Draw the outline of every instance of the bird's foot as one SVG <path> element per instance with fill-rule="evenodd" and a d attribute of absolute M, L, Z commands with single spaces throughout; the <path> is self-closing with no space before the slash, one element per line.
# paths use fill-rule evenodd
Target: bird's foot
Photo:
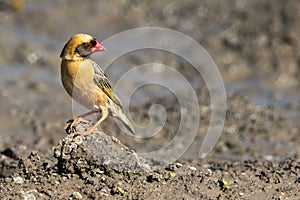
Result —
<path fill-rule="evenodd" d="M 73 132 L 74 137 L 75 136 L 79 136 L 77 135 L 84 136 L 89 135 L 93 132 L 90 132 L 89 130 L 87 131 L 79 131 Z"/>
<path fill-rule="evenodd" d="M 96 130 L 97 130 L 97 126 L 95 124 L 93 127 L 88 130 L 84 131 L 77 131 L 73 133 L 75 137 L 77 135 L 85 136 L 91 134 Z"/>
<path fill-rule="evenodd" d="M 77 131 L 79 130 L 83 128 L 83 127 L 79 126 L 82 125 L 86 125 L 92 123 L 88 120 L 86 120 L 80 117 L 73 120 L 73 119 L 68 121 L 65 129 L 66 129 L 67 134 L 70 134 L 78 132 L 86 132 L 84 131 Z"/>
<path fill-rule="evenodd" d="M 97 131 L 97 126 L 94 125 L 93 127 L 88 130 L 84 131 L 79 131 L 73 132 L 74 137 L 75 136 L 79 135 L 84 136 L 92 134 L 96 129 Z"/>
<path fill-rule="evenodd" d="M 84 119 L 82 118 L 77 118 L 74 120 L 73 121 L 70 125 L 69 128 L 68 132 L 69 130 L 68 134 L 72 134 L 70 133 L 74 130 L 72 129 L 76 129 L 76 125 Z"/>

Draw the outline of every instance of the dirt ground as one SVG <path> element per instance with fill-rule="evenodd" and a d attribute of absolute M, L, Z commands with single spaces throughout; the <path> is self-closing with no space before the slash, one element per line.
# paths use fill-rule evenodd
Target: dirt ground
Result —
<path fill-rule="evenodd" d="M 300 199 L 300 143 L 298 119 L 300 106 L 299 102 L 300 44 L 299 32 L 300 2 L 291 0 L 286 2 L 261 0 L 247 1 L 172 1 L 133 1 L 127 0 L 118 2 L 106 1 L 72 1 L 60 0 L 44 2 L 33 0 L 0 0 L 0 51 L 0 106 L 0 199 L 176 199 Z M 211 105 L 210 96 L 202 78 L 193 69 L 190 64 L 182 61 L 174 62 L 171 55 L 163 58 L 162 62 L 168 64 L 173 63 L 174 68 L 190 80 L 197 96 L 201 115 L 201 124 L 191 147 L 175 162 L 154 170 L 146 167 L 136 160 L 140 159 L 134 152 L 141 153 L 160 148 L 175 137 L 180 117 L 180 106 L 174 95 L 165 95 L 146 98 L 132 103 L 129 108 L 129 112 L 136 124 L 149 124 L 148 112 L 152 104 L 161 104 L 167 112 L 167 120 L 159 134 L 154 137 L 142 140 L 123 133 L 111 118 L 102 125 L 102 132 L 82 139 L 83 143 L 75 143 L 65 132 L 65 124 L 72 116 L 72 102 L 62 87 L 60 81 L 60 63 L 59 54 L 66 40 L 76 32 L 87 32 L 99 36 L 101 40 L 121 31 L 143 26 L 156 26 L 169 28 L 185 33 L 203 45 L 215 61 L 224 79 L 227 91 L 227 108 L 226 119 L 222 134 L 213 150 L 203 159 L 198 158 L 198 152 L 209 124 L 211 115 Z M 106 161 L 100 161 L 96 154 L 110 145 L 118 145 L 112 149 L 116 157 L 105 156 Z M 85 144 L 91 144 L 103 138 L 107 146 L 97 147 L 93 154 L 87 153 Z M 127 57 L 127 64 L 143 64 L 146 59 L 137 53 Z M 68 140 L 72 150 L 63 149 L 72 152 L 65 157 L 60 153 Z M 107 75 L 111 77 L 113 86 L 117 78 L 113 71 L 108 70 Z M 132 167 L 136 165 L 144 170 L 122 170 L 122 166 Z M 124 161 L 119 165 L 112 165 L 119 155 Z M 131 156 L 126 166 L 125 160 Z"/>

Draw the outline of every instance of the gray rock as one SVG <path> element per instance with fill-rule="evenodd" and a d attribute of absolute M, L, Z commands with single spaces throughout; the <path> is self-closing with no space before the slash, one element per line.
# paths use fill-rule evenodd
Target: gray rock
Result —
<path fill-rule="evenodd" d="M 66 137 L 59 141 L 58 145 L 54 148 L 54 156 L 59 160 L 57 165 L 60 171 L 65 172 L 69 172 L 83 174 L 92 170 L 100 169 L 106 166 L 118 172 L 134 172 L 136 173 L 149 171 L 150 167 L 145 160 L 137 156 L 137 154 L 133 151 L 128 149 L 125 145 L 121 144 L 117 138 L 109 136 L 104 133 L 100 131 L 96 131 L 91 134 L 86 136 L 79 136 L 81 135 L 74 136 L 74 134 L 67 135 Z M 88 122 L 81 122 L 73 128 L 72 132 L 79 130 L 86 130 L 93 125 Z M 69 125 L 67 125 L 66 131 L 70 130 L 69 129 Z"/>

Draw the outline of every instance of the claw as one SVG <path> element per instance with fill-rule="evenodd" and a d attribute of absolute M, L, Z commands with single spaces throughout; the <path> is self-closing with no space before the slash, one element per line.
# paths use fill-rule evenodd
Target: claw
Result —
<path fill-rule="evenodd" d="M 73 121 L 69 126 L 68 130 L 68 134 L 71 134 L 72 132 L 74 133 L 78 132 L 76 130 L 76 125 L 78 125 L 80 123 L 90 123 L 90 120 L 88 120 L 84 119 L 80 117 L 78 118 L 77 118 L 74 120 Z"/>
<path fill-rule="evenodd" d="M 83 119 L 81 118 L 77 118 L 74 120 L 73 121 L 69 127 L 68 132 L 68 134 L 71 134 L 73 129 L 75 129 L 75 126 Z"/>

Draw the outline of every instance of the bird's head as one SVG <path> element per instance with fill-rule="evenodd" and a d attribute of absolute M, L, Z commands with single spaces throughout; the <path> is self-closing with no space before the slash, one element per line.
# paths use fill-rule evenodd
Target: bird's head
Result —
<path fill-rule="evenodd" d="M 96 39 L 90 35 L 86 34 L 76 34 L 66 43 L 60 55 L 61 58 L 65 60 L 81 60 L 89 57 L 92 53 L 97 52 L 105 51 L 106 50 L 104 46 Z"/>

